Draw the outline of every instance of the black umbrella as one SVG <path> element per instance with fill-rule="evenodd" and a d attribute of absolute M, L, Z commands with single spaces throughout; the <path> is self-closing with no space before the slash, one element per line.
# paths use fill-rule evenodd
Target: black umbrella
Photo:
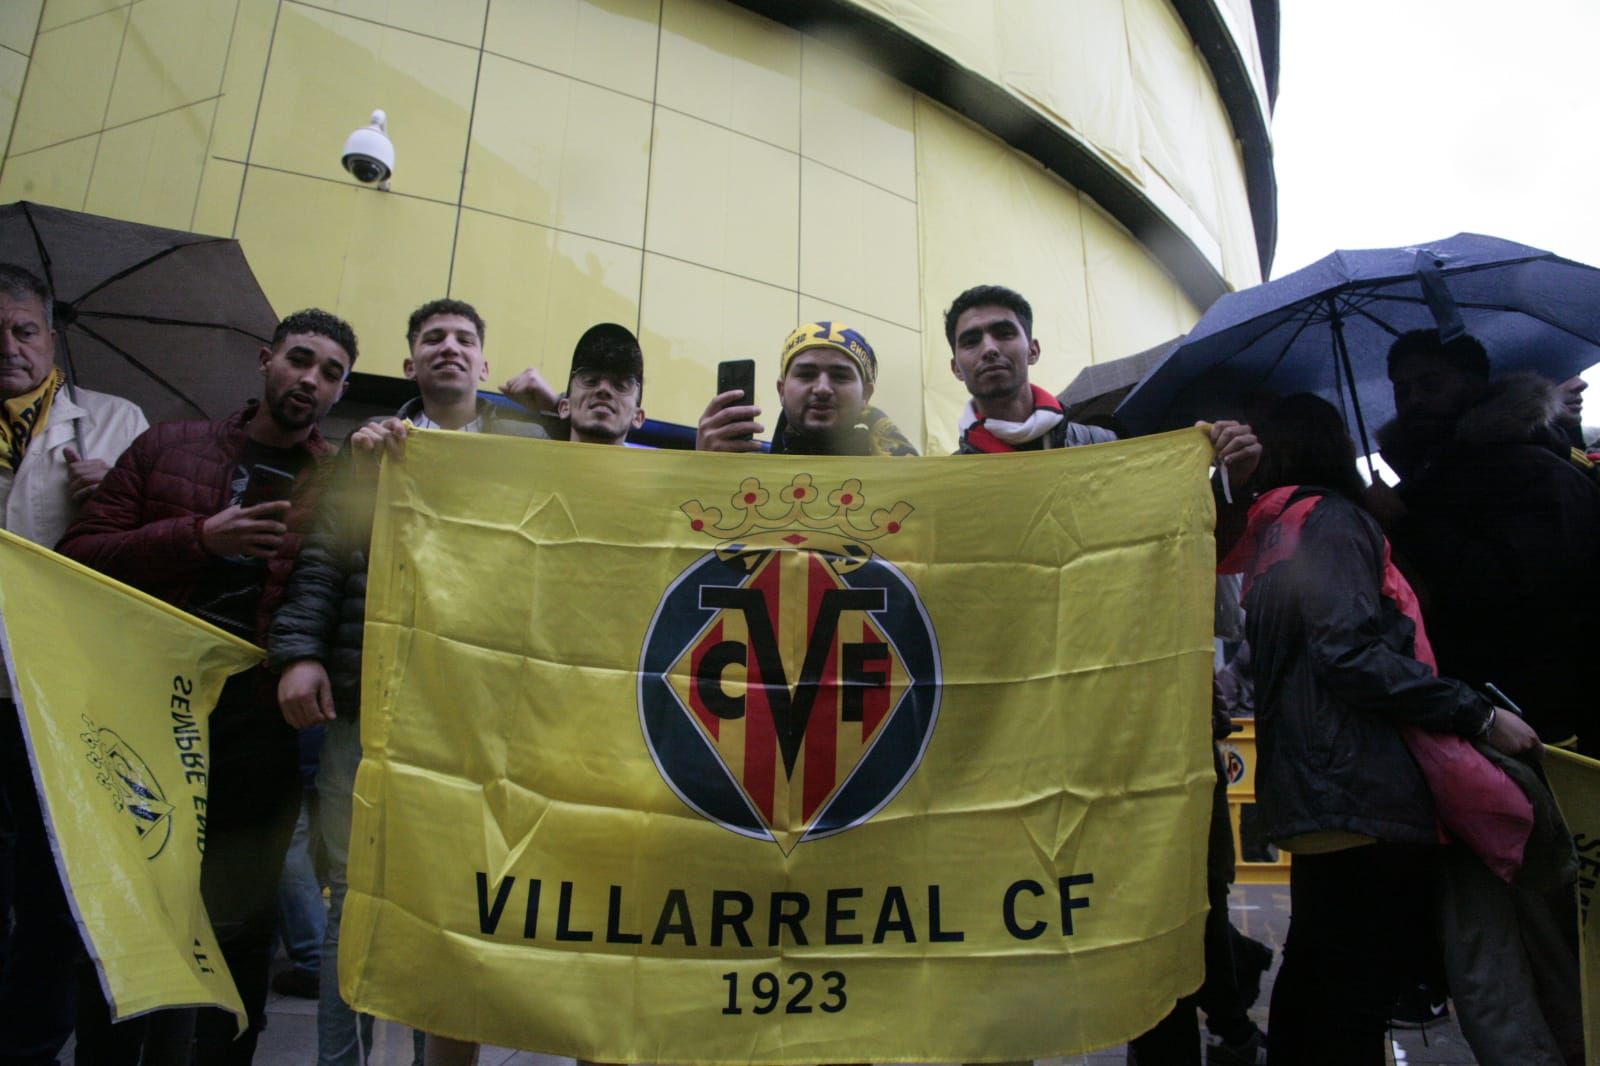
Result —
<path fill-rule="evenodd" d="M 1528 369 L 1560 382 L 1600 360 L 1600 270 L 1531 247 L 1496 238 L 1467 233 L 1406 248 L 1336 252 L 1287 276 L 1220 298 L 1181 343 L 1119 406 L 1116 416 L 1137 433 L 1182 427 L 1202 418 L 1236 417 L 1255 394 L 1313 391 L 1339 406 L 1366 453 L 1368 430 L 1395 415 L 1385 356 L 1395 337 L 1408 330 L 1438 327 L 1445 336 L 1466 331 L 1485 343 L 1495 374 Z"/>
<path fill-rule="evenodd" d="M 257 353 L 270 339 L 278 319 L 253 275 L 237 241 L 154 227 L 25 202 L 0 206 L 0 258 L 38 272 L 52 286 L 62 363 L 71 383 L 122 396 L 139 404 L 151 421 L 222 417 L 258 392 Z"/>

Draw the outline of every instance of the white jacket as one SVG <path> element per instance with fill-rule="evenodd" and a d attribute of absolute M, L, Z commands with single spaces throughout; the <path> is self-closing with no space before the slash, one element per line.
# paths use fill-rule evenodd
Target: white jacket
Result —
<path fill-rule="evenodd" d="M 31 442 L 18 469 L 14 471 L 11 488 L 4 507 L 3 529 L 53 549 L 78 511 L 68 492 L 68 464 L 65 453 L 68 448 L 77 449 L 83 459 L 101 459 L 113 466 L 127 446 L 149 426 L 144 414 L 135 404 L 122 398 L 85 389 L 64 388 L 54 397 L 42 437 Z"/>
<path fill-rule="evenodd" d="M 127 446 L 149 426 L 143 413 L 135 404 L 119 397 L 87 390 L 63 388 L 54 398 L 42 436 L 31 441 L 18 468 L 13 473 L 11 488 L 3 504 L 3 529 L 53 549 L 78 511 L 68 492 L 68 463 L 64 452 L 70 447 L 78 450 L 83 459 L 101 459 L 113 466 Z M 0 699 L 10 699 L 11 691 L 7 671 L 0 669 Z"/>

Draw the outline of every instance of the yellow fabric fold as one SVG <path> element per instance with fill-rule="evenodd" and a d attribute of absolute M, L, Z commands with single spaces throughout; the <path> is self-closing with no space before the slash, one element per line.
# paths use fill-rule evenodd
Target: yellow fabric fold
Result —
<path fill-rule="evenodd" d="M 1032 455 L 914 458 L 743 456 L 630 450 L 420 431 L 382 475 L 371 560 L 363 684 L 363 744 L 340 959 L 341 993 L 358 1008 L 448 1036 L 609 1062 L 744 1063 L 1009 1060 L 1051 1057 L 1122 1042 L 1148 1028 L 1201 982 L 1206 828 L 1213 782 L 1209 713 L 1214 546 L 1206 438 L 1194 430 L 1137 441 Z"/>
<path fill-rule="evenodd" d="M 1587 1066 L 1600 1066 L 1600 904 L 1600 830 L 1600 761 L 1547 745 L 1544 769 L 1573 837 L 1578 860 L 1578 887 L 1581 928 L 1581 972 Z"/>
<path fill-rule="evenodd" d="M 152 598 L 26 540 L 0 530 L 0 596 L 5 656 L 58 868 L 114 1018 L 121 1019 L 167 1007 L 211 1004 L 244 1016 L 239 997 L 218 948 L 199 890 L 209 778 L 208 715 L 226 678 L 261 660 L 261 650 Z"/>

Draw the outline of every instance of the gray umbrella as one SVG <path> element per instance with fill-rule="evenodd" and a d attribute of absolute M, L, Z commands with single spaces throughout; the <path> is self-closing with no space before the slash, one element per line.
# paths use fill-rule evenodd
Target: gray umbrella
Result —
<path fill-rule="evenodd" d="M 1092 364 L 1084 368 L 1057 397 L 1073 420 L 1079 421 L 1094 416 L 1109 416 L 1147 373 L 1166 358 L 1183 340 L 1181 336 L 1135 354 Z"/>
<path fill-rule="evenodd" d="M 52 286 L 63 367 L 71 383 L 126 397 L 141 406 L 151 421 L 221 417 L 258 393 L 257 352 L 269 340 L 278 319 L 253 275 L 237 241 L 132 223 L 20 201 L 0 207 L 0 258 L 34 270 Z"/>

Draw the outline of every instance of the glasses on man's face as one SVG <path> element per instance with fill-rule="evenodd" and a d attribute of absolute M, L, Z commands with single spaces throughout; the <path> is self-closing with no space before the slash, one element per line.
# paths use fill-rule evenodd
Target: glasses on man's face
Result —
<path fill-rule="evenodd" d="M 626 395 L 632 394 L 637 386 L 637 379 L 630 375 L 621 376 L 604 374 L 591 371 L 584 371 L 574 375 L 573 381 L 586 390 L 597 389 L 603 381 L 619 394 Z"/>

